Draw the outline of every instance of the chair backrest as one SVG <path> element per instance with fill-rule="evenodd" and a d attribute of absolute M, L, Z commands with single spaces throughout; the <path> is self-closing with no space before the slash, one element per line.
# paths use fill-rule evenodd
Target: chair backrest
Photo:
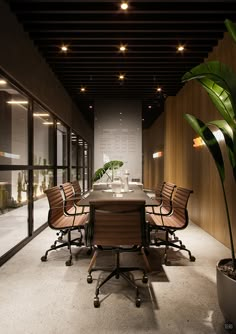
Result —
<path fill-rule="evenodd" d="M 74 194 L 74 195 L 76 198 L 80 198 L 82 193 L 82 191 L 78 180 L 75 180 L 71 182 L 73 188 Z"/>
<path fill-rule="evenodd" d="M 142 245 L 146 244 L 146 231 L 145 210 L 145 201 L 141 200 L 134 200 L 112 199 L 110 200 L 104 200 L 90 201 L 90 220 L 88 229 L 90 244 L 96 245 L 107 246 Z"/>
<path fill-rule="evenodd" d="M 164 185 L 165 185 L 165 184 L 164 180 L 162 183 L 158 184 L 155 190 L 155 195 L 157 198 L 161 198 Z"/>
<path fill-rule="evenodd" d="M 75 204 L 74 199 L 74 190 L 71 183 L 70 182 L 66 182 L 62 184 L 61 183 L 60 187 L 64 196 L 65 204 L 67 210 L 69 210 Z"/>
<path fill-rule="evenodd" d="M 45 193 L 48 199 L 49 205 L 48 220 L 48 224 L 51 228 L 55 228 L 56 229 L 62 217 L 64 217 L 63 199 L 61 191 L 59 187 L 60 186 L 56 186 L 45 190 Z"/>
<path fill-rule="evenodd" d="M 176 185 L 172 183 L 168 182 L 165 182 L 162 189 L 161 196 L 164 202 L 165 201 L 169 201 L 169 202 L 171 201 L 174 190 L 176 187 Z"/>
<path fill-rule="evenodd" d="M 188 222 L 188 214 L 187 207 L 189 198 L 193 190 L 187 189 L 188 188 L 177 187 L 172 202 L 172 206 L 173 212 L 172 217 L 173 215 L 180 221 L 182 221 L 185 226 Z"/>

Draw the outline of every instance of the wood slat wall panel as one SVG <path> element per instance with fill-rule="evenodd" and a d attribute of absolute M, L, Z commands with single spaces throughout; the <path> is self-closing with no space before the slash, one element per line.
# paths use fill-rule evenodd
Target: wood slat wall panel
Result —
<path fill-rule="evenodd" d="M 192 189 L 194 192 L 191 198 L 188 206 L 190 219 L 225 245 L 229 247 L 229 238 L 222 192 L 220 182 L 216 168 L 212 158 L 206 147 L 193 148 L 193 138 L 197 137 L 183 117 L 185 113 L 193 114 L 205 121 L 220 118 L 218 113 L 203 88 L 197 82 L 193 81 L 188 83 L 184 86 L 176 97 L 168 97 L 165 104 L 164 149 L 164 180 L 175 183 L 176 185 Z M 227 64 L 236 72 L 236 46 L 228 34 L 226 33 L 223 40 L 220 40 L 218 44 L 209 55 L 208 60 L 219 60 Z M 226 187 L 232 220 L 234 235 L 234 241 L 236 244 L 236 220 L 235 193 L 236 187 L 229 165 L 226 166 L 227 172 Z M 157 120 L 154 125 L 150 128 L 145 136 L 149 139 L 144 142 L 144 151 L 151 141 L 153 147 L 155 140 L 155 135 L 159 126 Z M 148 184 L 151 188 L 151 183 L 155 178 L 156 169 L 152 167 L 148 171 Z M 145 167 L 144 169 L 144 186 L 147 179 Z M 147 166 L 149 157 L 145 156 L 144 161 Z"/>

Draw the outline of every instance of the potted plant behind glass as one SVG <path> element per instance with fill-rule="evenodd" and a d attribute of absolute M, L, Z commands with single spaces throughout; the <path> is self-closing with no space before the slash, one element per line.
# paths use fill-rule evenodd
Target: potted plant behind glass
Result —
<path fill-rule="evenodd" d="M 217 128 L 222 132 L 227 149 L 229 161 L 232 168 L 234 179 L 236 182 L 236 74 L 226 65 L 218 61 L 211 61 L 201 64 L 195 67 L 183 76 L 182 81 L 185 82 L 195 79 L 204 87 L 213 103 L 219 112 L 221 119 L 212 121 L 205 123 L 191 114 L 184 114 L 185 118 L 198 135 L 202 138 L 210 152 L 215 162 L 220 178 L 227 218 L 231 252 L 231 259 L 223 259 L 218 262 L 217 267 L 217 288 L 219 305 L 226 320 L 231 322 L 236 329 L 236 263 L 231 221 L 224 182 L 225 180 L 225 167 L 223 155 L 218 140 L 214 134 L 212 126 Z M 225 24 L 229 33 L 236 43 L 236 26 L 229 20 L 225 20 Z"/>

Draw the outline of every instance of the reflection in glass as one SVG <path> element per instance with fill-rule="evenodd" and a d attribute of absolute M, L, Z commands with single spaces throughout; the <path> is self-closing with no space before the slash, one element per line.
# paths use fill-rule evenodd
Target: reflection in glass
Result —
<path fill-rule="evenodd" d="M 50 188 L 53 187 L 53 170 L 47 169 L 36 169 L 33 171 L 34 183 L 33 191 L 34 197 L 34 209 L 33 213 L 34 217 L 34 230 L 35 230 L 46 222 L 47 222 L 48 214 L 48 209 L 49 207 L 47 198 L 45 194 L 44 193 L 45 190 Z"/>
<path fill-rule="evenodd" d="M 8 250 L 27 237 L 28 229 L 28 211 L 27 188 L 28 172 L 23 170 L 13 171 L 0 171 L 0 256 L 7 252 Z"/>
<path fill-rule="evenodd" d="M 0 95 L 0 165 L 28 165 L 28 123 L 27 119 L 28 111 L 28 99 L 21 93 L 12 86 L 6 81 L 6 83 L 3 87 L 1 84 Z"/>
<path fill-rule="evenodd" d="M 33 194 L 34 200 L 42 197 L 43 195 L 44 197 L 44 191 L 49 188 L 53 187 L 53 171 L 49 169 L 35 169 L 33 172 Z"/>
<path fill-rule="evenodd" d="M 67 182 L 68 178 L 67 168 L 63 168 L 65 169 L 58 169 L 57 172 L 57 185 L 63 184 L 63 183 Z"/>
<path fill-rule="evenodd" d="M 67 143 L 68 139 L 67 132 L 67 128 L 63 125 L 58 122 L 57 127 L 57 165 L 60 166 L 67 166 L 68 163 L 67 158 Z"/>
<path fill-rule="evenodd" d="M 49 113 L 36 103 L 34 105 L 33 119 L 34 133 L 34 165 L 42 165 L 44 166 L 53 164 L 53 152 L 54 148 L 53 141 L 53 129 L 54 125 L 53 120 Z"/>

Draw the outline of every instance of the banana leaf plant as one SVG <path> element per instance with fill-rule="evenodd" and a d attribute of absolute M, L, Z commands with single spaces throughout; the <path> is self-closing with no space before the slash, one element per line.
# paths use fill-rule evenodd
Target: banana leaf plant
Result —
<path fill-rule="evenodd" d="M 97 181 L 100 179 L 106 174 L 108 178 L 108 180 L 113 181 L 114 177 L 114 171 L 119 168 L 123 166 L 123 162 L 118 160 L 113 160 L 104 164 L 104 166 L 98 169 L 94 174 L 93 178 L 93 182 Z M 111 175 L 110 176 L 109 171 L 111 171 Z"/>
<path fill-rule="evenodd" d="M 236 181 L 236 74 L 226 65 L 218 61 L 211 61 L 198 65 L 183 75 L 182 81 L 186 82 L 194 79 L 198 81 L 207 92 L 211 100 L 220 114 L 220 119 L 210 121 L 206 123 L 194 116 L 195 115 L 185 114 L 184 116 L 187 121 L 194 130 L 202 139 L 209 150 L 215 162 L 220 178 L 223 194 L 226 211 L 232 259 L 232 267 L 234 273 L 236 270 L 235 252 L 233 238 L 231 221 L 229 211 L 227 199 L 224 182 L 225 180 L 225 165 L 223 155 L 219 144 L 219 140 L 214 134 L 212 127 L 218 128 L 221 132 L 223 134 L 225 143 L 228 153 L 228 157 L 235 181 Z M 229 19 L 225 20 L 225 24 L 230 35 L 236 43 L 236 26 Z"/>

